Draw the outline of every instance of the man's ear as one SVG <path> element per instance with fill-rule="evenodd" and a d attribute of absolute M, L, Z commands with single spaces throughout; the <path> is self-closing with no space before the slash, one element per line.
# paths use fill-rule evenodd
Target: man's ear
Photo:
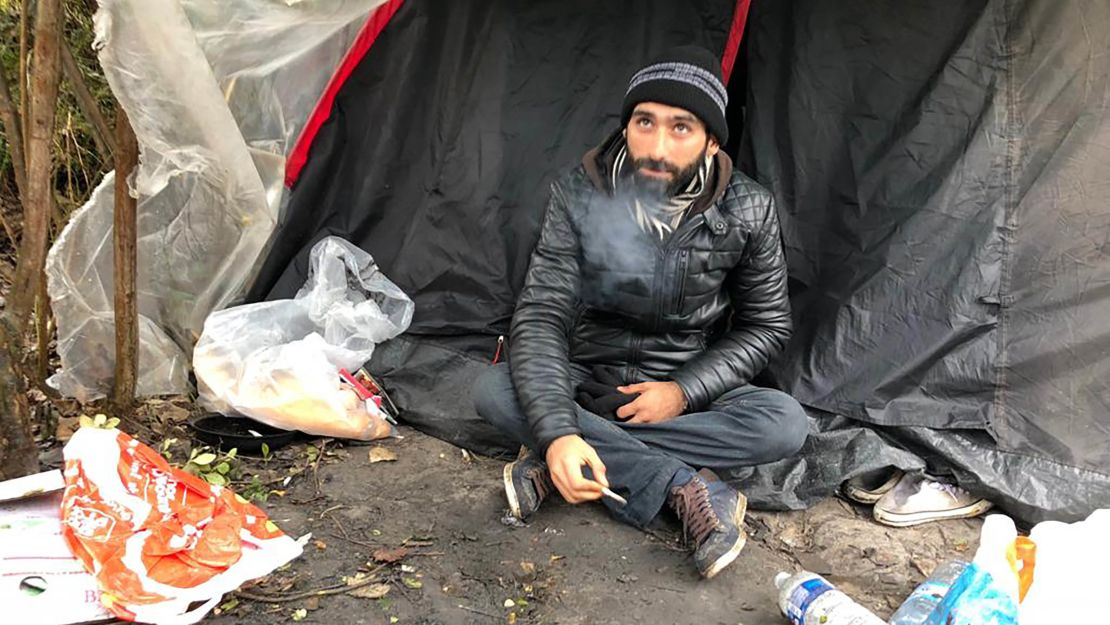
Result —
<path fill-rule="evenodd" d="M 715 138 L 711 136 L 708 139 L 706 151 L 707 156 L 714 157 L 716 156 L 720 149 L 720 146 L 718 142 Z"/>

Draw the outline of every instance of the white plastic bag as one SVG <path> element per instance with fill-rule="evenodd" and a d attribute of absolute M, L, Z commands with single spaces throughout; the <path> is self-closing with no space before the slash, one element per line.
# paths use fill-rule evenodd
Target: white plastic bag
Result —
<path fill-rule="evenodd" d="M 1031 530 L 1030 537 L 1036 546 L 1036 565 L 1031 586 L 1020 607 L 1020 625 L 1055 625 L 1069 623 L 1098 622 L 1105 618 L 1097 615 L 1103 612 L 1102 595 L 1105 591 L 1105 572 L 1110 556 L 1110 509 L 1100 509 L 1093 512 L 1086 520 L 1069 524 L 1055 521 L 1040 522 Z"/>
<path fill-rule="evenodd" d="M 318 435 L 368 440 L 388 435 L 389 427 L 378 412 L 342 386 L 338 369 L 357 369 L 371 357 L 375 344 L 399 335 L 409 326 L 413 312 L 413 302 L 380 272 L 370 255 L 339 237 L 329 237 L 318 242 L 311 251 L 308 281 L 293 299 L 257 303 L 225 309 L 209 316 L 192 357 L 202 404 L 220 413 L 245 415 L 275 427 Z"/>

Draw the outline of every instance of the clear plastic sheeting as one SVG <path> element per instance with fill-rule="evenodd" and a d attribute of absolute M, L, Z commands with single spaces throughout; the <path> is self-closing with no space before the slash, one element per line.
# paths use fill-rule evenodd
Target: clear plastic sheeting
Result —
<path fill-rule="evenodd" d="M 316 244 L 311 251 L 309 278 L 294 298 L 234 306 L 211 314 L 192 358 L 202 404 L 221 413 L 246 415 L 273 426 L 321 435 L 368 440 L 388 434 L 388 426 L 370 414 L 353 393 L 343 393 L 339 369 L 355 370 L 371 357 L 376 344 L 398 336 L 410 326 L 414 307 L 412 301 L 378 269 L 371 256 L 343 239 L 329 236 Z"/>
<path fill-rule="evenodd" d="M 208 314 L 231 303 L 250 280 L 279 220 L 286 154 L 370 11 L 384 0 L 325 0 L 293 3 L 268 0 L 101 0 L 95 23 L 100 61 L 111 88 L 130 118 L 141 149 L 140 165 L 131 181 L 132 194 L 138 197 L 138 282 L 140 341 L 138 394 L 151 395 L 186 391 L 189 356 Z M 114 344 L 112 254 L 113 182 L 110 173 L 63 231 L 47 257 L 49 292 L 58 327 L 61 370 L 49 382 L 65 395 L 88 400 L 104 394 L 111 384 L 115 359 Z"/>

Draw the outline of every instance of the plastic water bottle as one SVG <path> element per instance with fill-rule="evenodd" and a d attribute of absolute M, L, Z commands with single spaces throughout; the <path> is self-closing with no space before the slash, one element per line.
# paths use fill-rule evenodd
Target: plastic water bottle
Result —
<path fill-rule="evenodd" d="M 891 617 L 889 621 L 889 625 L 920 625 L 925 624 L 929 616 L 944 597 L 953 583 L 967 567 L 967 563 L 959 560 L 952 560 L 944 563 L 937 567 L 925 581 L 918 585 L 904 602 Z"/>
<path fill-rule="evenodd" d="M 775 578 L 775 584 L 779 592 L 779 606 L 783 613 L 794 625 L 886 625 L 884 621 L 837 589 L 821 576 L 810 572 L 803 571 L 792 575 L 781 571 Z"/>

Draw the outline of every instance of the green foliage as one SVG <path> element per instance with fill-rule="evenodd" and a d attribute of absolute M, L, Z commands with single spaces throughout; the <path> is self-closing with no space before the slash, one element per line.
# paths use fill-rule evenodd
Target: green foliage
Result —
<path fill-rule="evenodd" d="M 104 414 L 99 413 L 92 417 L 85 415 L 80 415 L 79 420 L 80 427 L 85 427 L 101 429 L 113 429 L 117 427 L 121 420 L 115 417 L 109 418 Z"/>
<path fill-rule="evenodd" d="M 224 486 L 228 485 L 234 474 L 237 470 L 236 449 L 232 449 L 221 457 L 210 448 L 205 446 L 192 449 L 188 460 L 181 469 L 200 478 L 213 485 Z"/>
<path fill-rule="evenodd" d="M 266 502 L 271 492 L 269 488 L 261 480 L 258 475 L 253 475 L 250 482 L 244 487 L 240 489 L 239 494 L 246 499 L 253 502 L 263 503 Z"/>

